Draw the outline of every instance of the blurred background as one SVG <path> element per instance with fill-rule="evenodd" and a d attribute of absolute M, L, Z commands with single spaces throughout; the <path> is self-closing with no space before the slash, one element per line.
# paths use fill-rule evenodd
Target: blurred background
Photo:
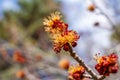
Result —
<path fill-rule="evenodd" d="M 62 51 L 61 54 L 55 54 L 55 53 L 52 49 L 52 44 L 48 34 L 44 31 L 43 20 L 44 18 L 48 16 L 51 12 L 60 11 L 63 16 L 63 20 L 69 25 L 69 29 L 72 29 L 77 31 L 80 35 L 80 39 L 79 39 L 77 47 L 75 48 L 74 49 L 81 58 L 94 70 L 94 66 L 96 62 L 95 62 L 93 58 L 96 53 L 100 53 L 102 55 L 106 55 L 111 53 L 114 52 L 120 57 L 120 0 L 0 0 L 0 64 L 0 80 L 67 80 L 67 70 L 66 70 L 69 64 L 74 64 L 76 63 L 66 52 Z M 106 78 L 106 80 L 120 80 L 120 75 L 119 77 L 120 72 L 119 72 L 115 75 L 111 75 L 110 77 Z M 120 58 L 119 61 L 120 63 Z"/>

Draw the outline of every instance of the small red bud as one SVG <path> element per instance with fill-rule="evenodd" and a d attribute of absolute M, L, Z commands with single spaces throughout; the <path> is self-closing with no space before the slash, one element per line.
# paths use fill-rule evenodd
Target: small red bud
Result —
<path fill-rule="evenodd" d="M 110 64 L 107 62 L 103 62 L 103 66 L 108 66 Z"/>
<path fill-rule="evenodd" d="M 53 48 L 56 53 L 60 53 L 61 49 L 56 47 L 53 47 Z"/>
<path fill-rule="evenodd" d="M 73 76 L 76 80 L 78 78 L 79 79 L 80 78 L 80 74 L 78 73 L 74 73 Z"/>
<path fill-rule="evenodd" d="M 69 44 L 67 43 L 63 45 L 63 49 L 66 51 L 70 50 L 69 49 Z"/>
<path fill-rule="evenodd" d="M 68 27 L 68 24 L 66 24 L 64 25 Z"/>
<path fill-rule="evenodd" d="M 71 43 L 72 47 L 76 47 L 77 43 L 75 42 L 73 42 Z"/>
<path fill-rule="evenodd" d="M 117 73 L 119 68 L 118 65 L 118 64 L 115 65 L 109 68 L 110 72 L 113 73 Z"/>

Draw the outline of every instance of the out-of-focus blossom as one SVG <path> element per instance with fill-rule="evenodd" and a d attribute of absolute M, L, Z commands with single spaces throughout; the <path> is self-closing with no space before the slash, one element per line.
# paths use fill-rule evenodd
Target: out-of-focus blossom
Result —
<path fill-rule="evenodd" d="M 61 18 L 60 12 L 54 12 L 56 13 L 52 13 L 51 16 L 50 16 L 47 18 L 45 18 L 43 23 L 46 27 L 45 26 L 45 31 L 47 31 L 53 34 L 60 33 L 66 31 L 68 27 L 69 26 L 60 20 Z"/>
<path fill-rule="evenodd" d="M 69 60 L 65 59 L 61 59 L 63 60 L 60 60 L 58 64 L 60 68 L 64 69 L 68 69 L 69 68 L 69 64 L 70 64 Z"/>
<path fill-rule="evenodd" d="M 20 51 L 16 50 L 13 55 L 13 59 L 14 61 L 22 64 L 26 63 L 26 59 L 25 58 L 21 53 Z"/>
<path fill-rule="evenodd" d="M 19 70 L 16 74 L 16 77 L 19 78 L 25 78 L 25 72 L 23 70 Z"/>
<path fill-rule="evenodd" d="M 90 11 L 94 11 L 95 9 L 95 5 L 92 4 L 90 5 L 86 8 Z"/>
<path fill-rule="evenodd" d="M 68 69 L 69 76 L 68 76 L 70 80 L 83 80 L 84 78 L 83 73 L 84 75 L 85 71 L 84 67 L 83 67 L 79 65 L 74 65 L 76 66 L 70 66 L 69 71 Z"/>
<path fill-rule="evenodd" d="M 61 17 L 59 12 L 55 12 L 53 15 L 52 13 L 50 17 L 47 18 L 49 19 L 44 19 L 44 20 L 43 24 L 47 26 L 46 28 L 45 26 L 45 30 L 49 32 L 51 36 L 50 36 L 53 42 L 54 47 L 53 47 L 55 52 L 57 53 L 61 51 L 61 47 L 62 48 L 67 51 L 69 50 L 69 45 L 72 45 L 70 46 L 75 47 L 77 45 L 76 41 L 78 40 L 80 36 L 78 35 L 76 31 L 70 30 L 68 30 L 68 24 L 66 24 L 60 20 Z"/>
<path fill-rule="evenodd" d="M 97 56 L 95 57 L 98 64 L 95 65 L 95 68 L 99 73 L 101 75 L 109 76 L 110 73 L 117 73 L 117 72 L 119 68 L 118 63 L 117 65 L 118 57 L 115 53 L 113 53 L 107 56 L 103 56 L 101 57 Z"/>

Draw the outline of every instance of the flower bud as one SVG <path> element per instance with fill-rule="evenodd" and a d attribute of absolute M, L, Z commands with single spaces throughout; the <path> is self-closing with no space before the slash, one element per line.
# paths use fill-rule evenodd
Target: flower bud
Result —
<path fill-rule="evenodd" d="M 87 9 L 90 11 L 94 11 L 95 9 L 95 5 L 91 4 L 93 5 L 89 5 Z"/>

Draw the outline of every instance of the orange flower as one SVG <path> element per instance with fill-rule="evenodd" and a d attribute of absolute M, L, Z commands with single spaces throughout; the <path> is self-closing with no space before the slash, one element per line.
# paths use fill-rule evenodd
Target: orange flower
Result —
<path fill-rule="evenodd" d="M 23 70 L 19 70 L 16 74 L 16 77 L 19 78 L 24 78 L 25 76 L 25 72 Z"/>
<path fill-rule="evenodd" d="M 84 75 L 85 71 L 84 67 L 80 66 L 81 65 L 77 65 L 75 66 L 70 66 L 69 70 L 68 71 L 70 80 L 80 80 L 84 79 L 83 73 Z"/>
<path fill-rule="evenodd" d="M 26 61 L 25 57 L 22 55 L 20 51 L 16 50 L 13 55 L 13 60 L 22 64 L 24 64 Z"/>
<path fill-rule="evenodd" d="M 79 39 L 79 35 L 74 31 L 72 30 L 68 31 L 67 31 L 62 34 L 57 34 L 52 37 L 53 39 L 54 47 L 54 51 L 59 52 L 59 48 L 61 51 L 62 46 L 63 48 L 63 49 L 67 51 L 66 48 L 66 46 L 67 48 L 69 44 L 73 46 L 74 47 L 78 44 L 75 42 Z"/>
<path fill-rule="evenodd" d="M 50 17 L 46 18 L 45 18 L 43 23 L 46 27 L 45 26 L 45 31 L 47 31 L 53 34 L 60 33 L 66 30 L 67 30 L 68 27 L 69 26 L 60 20 L 61 16 L 59 12 L 54 12 L 56 13 L 52 13 Z"/>
<path fill-rule="evenodd" d="M 78 35 L 76 31 L 70 30 L 68 30 L 68 25 L 61 21 L 60 19 L 61 17 L 59 12 L 55 12 L 53 15 L 52 13 L 50 17 L 47 18 L 49 19 L 44 19 L 44 20 L 43 24 L 47 26 L 46 28 L 45 26 L 45 30 L 49 32 L 50 34 L 50 36 L 53 42 L 54 47 L 53 47 L 55 52 L 58 53 L 60 52 L 62 48 L 66 51 L 70 50 L 69 49 L 69 44 L 73 47 L 75 47 L 77 45 L 76 41 L 78 40 L 80 36 Z"/>
<path fill-rule="evenodd" d="M 69 67 L 69 63 L 70 63 L 67 59 L 63 59 L 61 60 L 60 60 L 58 65 L 59 65 L 60 68 L 64 69 L 68 69 Z"/>
<path fill-rule="evenodd" d="M 96 56 L 96 59 L 98 64 L 95 65 L 95 69 L 98 71 L 100 75 L 104 75 L 109 76 L 110 73 L 116 73 L 117 72 L 119 68 L 117 62 L 118 58 L 116 54 L 113 53 L 107 56 L 101 56 L 103 57 Z"/>

